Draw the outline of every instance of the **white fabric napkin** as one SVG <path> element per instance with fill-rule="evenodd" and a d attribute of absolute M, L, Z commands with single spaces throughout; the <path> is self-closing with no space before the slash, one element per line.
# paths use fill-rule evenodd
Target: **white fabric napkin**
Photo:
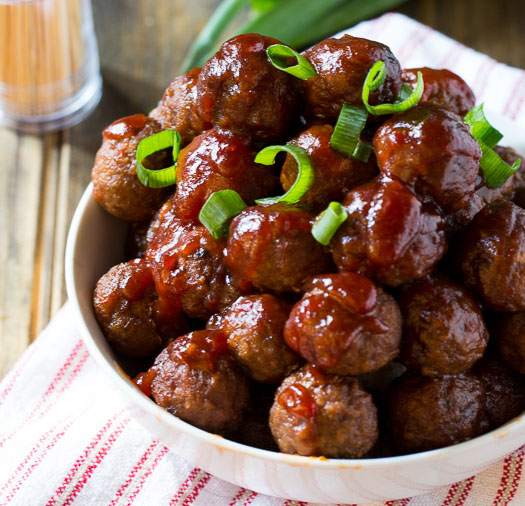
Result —
<path fill-rule="evenodd" d="M 142 505 L 165 506 L 307 506 L 306 503 L 269 497 L 226 483 L 213 477 L 173 454 L 160 442 L 155 440 L 127 414 L 127 401 L 95 364 L 82 341 L 70 306 L 66 304 L 0 384 L 0 505 L 90 505 L 105 506 Z M 525 72 L 499 63 L 399 14 L 388 14 L 350 29 L 348 33 L 381 41 L 389 45 L 404 67 L 422 66 L 447 67 L 459 74 L 473 87 L 478 99 L 516 123 L 525 125 Z M 387 502 L 382 506 L 497 506 L 525 504 L 525 483 L 522 479 L 524 447 L 478 475 L 426 495 L 404 500 Z"/>

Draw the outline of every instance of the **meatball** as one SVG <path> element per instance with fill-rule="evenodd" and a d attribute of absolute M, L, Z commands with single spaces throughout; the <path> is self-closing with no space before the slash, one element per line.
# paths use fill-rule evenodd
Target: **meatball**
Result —
<path fill-rule="evenodd" d="M 421 106 L 416 106 L 405 112 L 394 116 L 381 125 L 374 135 L 373 144 L 380 170 L 388 175 L 397 177 L 414 190 L 416 194 L 426 201 L 433 201 L 447 213 L 453 212 L 465 207 L 475 190 L 481 155 L 481 150 L 477 141 L 471 136 L 468 126 L 453 112 L 443 109 Z"/>
<path fill-rule="evenodd" d="M 378 425 L 376 408 L 373 403 L 371 395 L 361 389 L 356 378 L 325 374 L 314 366 L 307 365 L 285 379 L 277 391 L 274 403 L 270 411 L 270 426 L 273 436 L 282 452 L 310 456 L 321 456 L 333 458 L 354 458 L 363 456 L 373 447 L 378 437 Z"/>
<path fill-rule="evenodd" d="M 257 198 L 268 196 L 275 192 L 277 188 L 277 180 L 271 173 L 270 167 L 254 163 L 255 154 L 245 141 L 229 132 L 212 129 L 196 137 L 179 155 L 177 165 L 177 187 L 174 199 L 174 211 L 180 219 L 197 219 L 199 212 L 206 201 L 214 192 L 226 189 L 232 189 L 238 192 L 249 205 Z"/>
<path fill-rule="evenodd" d="M 187 330 L 187 325 L 182 314 L 175 314 L 168 318 L 161 311 L 151 272 L 145 260 L 137 259 L 116 265 L 98 280 L 94 292 L 94 307 L 96 316 L 110 345 L 117 353 L 138 358 L 147 357 L 159 352 L 169 341 Z"/>
<path fill-rule="evenodd" d="M 497 350 L 503 359 L 516 371 L 525 375 L 525 311 L 510 313 L 502 313 L 497 317 L 492 337 L 495 342 Z"/>
<path fill-rule="evenodd" d="M 488 343 L 488 333 L 478 306 L 466 289 L 441 275 L 433 275 L 417 281 L 405 288 L 399 301 L 403 315 L 404 325 L 400 359 L 408 368 L 425 376 L 435 376 L 465 372 L 478 360 L 482 357 Z"/>
<path fill-rule="evenodd" d="M 284 378 L 299 362 L 297 355 L 288 347 L 284 340 L 283 334 L 284 326 L 291 309 L 290 305 L 278 297 L 270 294 L 262 294 L 243 297 L 239 298 L 223 316 L 218 326 L 228 337 L 228 346 L 237 360 L 254 380 L 265 383 L 280 383 Z"/>
<path fill-rule="evenodd" d="M 161 304 L 166 312 L 175 313 L 181 309 L 190 317 L 205 319 L 231 305 L 241 294 L 233 284 L 225 265 L 223 253 L 226 240 L 213 238 L 206 228 L 198 223 L 180 220 L 176 217 L 170 204 L 166 204 L 161 213 L 159 227 L 145 255 L 150 264 Z"/>
<path fill-rule="evenodd" d="M 413 193 L 399 181 L 382 178 L 354 189 L 345 198 L 344 205 L 350 217 L 341 226 L 332 241 L 334 260 L 340 270 L 357 272 L 389 286 L 397 286 L 424 276 L 430 272 L 444 255 L 447 247 L 441 214 L 432 207 L 421 203 Z"/>
<path fill-rule="evenodd" d="M 499 311 L 525 311 L 525 211 L 511 202 L 503 201 L 498 201 L 486 207 L 478 213 L 462 235 L 458 250 L 458 260 L 459 268 L 465 283 L 482 301 L 489 308 Z"/>
<path fill-rule="evenodd" d="M 368 73 L 373 65 L 380 60 L 384 62 L 386 67 L 386 78 L 383 84 L 375 91 L 370 94 L 370 104 L 393 103 L 401 90 L 401 68 L 398 61 L 387 46 L 377 42 L 348 35 L 338 38 L 327 38 L 303 53 L 306 58 L 311 62 L 317 72 L 317 76 L 310 78 L 304 82 L 304 96 L 307 116 L 330 120 L 336 120 L 344 103 L 362 106 L 362 88 Z"/>
<path fill-rule="evenodd" d="M 525 378 L 509 368 L 499 360 L 495 358 L 483 357 L 474 367 L 472 372 L 484 385 L 486 392 L 486 399 L 485 406 L 491 429 L 497 428 L 513 418 L 521 414 L 525 408 Z"/>
<path fill-rule="evenodd" d="M 267 142 L 281 138 L 293 124 L 298 102 L 298 79 L 274 67 L 266 54 L 266 49 L 271 45 L 280 43 L 277 39 L 257 34 L 251 33 L 236 36 L 223 43 L 220 49 L 203 67 L 197 82 L 197 110 L 208 128 L 212 125 L 228 130 L 239 136 Z"/>
<path fill-rule="evenodd" d="M 306 292 L 301 300 L 295 304 L 285 327 L 284 335 L 287 343 L 309 362 L 332 374 L 353 375 L 362 374 L 379 369 L 397 356 L 401 337 L 401 317 L 399 309 L 394 299 L 368 279 L 358 274 L 347 272 L 315 277 L 309 282 Z"/>
<path fill-rule="evenodd" d="M 185 74 L 177 77 L 173 80 L 165 91 L 162 99 L 154 110 L 150 112 L 149 116 L 155 119 L 161 124 L 163 129 L 175 129 L 180 133 L 183 145 L 187 144 L 197 135 L 204 131 L 204 123 L 198 114 L 196 109 L 197 87 L 197 80 L 200 72 L 200 68 L 194 68 Z"/>
<path fill-rule="evenodd" d="M 413 453 L 435 449 L 455 444 L 475 437 L 488 430 L 488 422 L 484 407 L 485 403 L 485 390 L 481 381 L 469 374 L 461 374 L 456 376 L 422 377 L 407 373 L 393 383 L 388 400 L 388 423 L 393 442 L 402 453 Z"/>
<path fill-rule="evenodd" d="M 93 183 L 93 195 L 96 201 L 107 211 L 118 218 L 131 222 L 149 220 L 163 201 L 170 190 L 166 188 L 150 188 L 141 184 L 136 174 L 136 152 L 139 141 L 162 130 L 157 121 L 139 114 L 117 120 L 104 130 L 102 146 L 97 152 L 91 176 Z M 162 159 L 157 161 L 159 168 L 163 166 Z"/>
<path fill-rule="evenodd" d="M 249 401 L 249 382 L 229 353 L 226 343 L 226 336 L 220 332 L 203 330 L 190 333 L 178 338 L 160 353 L 151 369 L 147 373 L 152 395 L 156 403 L 172 414 L 191 424 L 208 431 L 225 434 L 236 430 L 241 423 Z"/>
<path fill-rule="evenodd" d="M 449 70 L 445 69 L 435 69 L 424 67 L 423 68 L 403 69 L 402 76 L 403 83 L 414 89 L 416 85 L 418 71 L 421 72 L 424 82 L 424 91 L 419 103 L 430 105 L 450 110 L 462 117 L 464 117 L 475 104 L 475 97 L 473 92 L 463 79 Z"/>
<path fill-rule="evenodd" d="M 232 274 L 241 281 L 246 288 L 253 286 L 263 291 L 290 292 L 300 293 L 304 282 L 308 277 L 327 271 L 330 265 L 329 256 L 311 234 L 312 217 L 308 212 L 287 204 L 280 203 L 267 206 L 257 206 L 246 208 L 231 223 L 226 252 L 225 260 Z"/>
<path fill-rule="evenodd" d="M 333 127 L 329 125 L 315 125 L 294 138 L 290 143 L 305 149 L 308 155 L 314 171 L 314 180 L 312 185 L 299 202 L 317 213 L 323 210 L 332 201 L 342 201 L 347 192 L 354 187 L 365 183 L 374 177 L 378 171 L 375 157 L 371 156 L 367 164 L 356 159 L 345 155 L 331 148 L 330 143 Z M 288 191 L 297 178 L 297 163 L 291 155 L 287 154 L 281 173 L 280 179 L 284 190 Z"/>

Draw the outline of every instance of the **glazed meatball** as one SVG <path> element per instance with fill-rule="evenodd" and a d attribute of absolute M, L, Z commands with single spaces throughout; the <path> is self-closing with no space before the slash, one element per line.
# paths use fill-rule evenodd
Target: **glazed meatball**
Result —
<path fill-rule="evenodd" d="M 393 442 L 402 453 L 413 453 L 430 450 L 456 444 L 480 435 L 488 429 L 488 422 L 484 407 L 485 403 L 485 390 L 481 381 L 469 374 L 461 374 L 456 376 L 424 377 L 407 373 L 393 383 L 388 400 L 388 423 Z"/>
<path fill-rule="evenodd" d="M 398 61 L 387 46 L 375 41 L 345 35 L 340 38 L 327 38 L 303 53 L 306 58 L 311 62 L 317 72 L 317 76 L 310 78 L 304 82 L 304 99 L 306 103 L 306 115 L 312 117 L 330 120 L 336 120 L 344 103 L 362 106 L 362 88 L 368 73 L 373 65 L 380 60 L 384 62 L 386 67 L 386 78 L 383 84 L 375 91 L 370 94 L 370 105 L 376 105 L 382 103 L 392 103 L 399 94 L 401 87 L 401 68 Z"/>
<path fill-rule="evenodd" d="M 132 222 L 150 219 L 163 201 L 170 190 L 166 188 L 150 188 L 141 184 L 136 174 L 136 152 L 139 141 L 162 130 L 157 121 L 140 114 L 136 114 L 116 121 L 104 130 L 102 147 L 97 152 L 91 176 L 93 183 L 93 195 L 96 201 L 107 211 L 118 218 Z"/>
<path fill-rule="evenodd" d="M 488 333 L 478 306 L 466 289 L 441 275 L 433 275 L 417 281 L 405 288 L 399 301 L 404 321 L 404 327 L 400 358 L 409 369 L 426 376 L 435 376 L 465 372 L 478 360 L 482 357 L 488 343 Z"/>
<path fill-rule="evenodd" d="M 498 201 L 486 207 L 478 213 L 462 235 L 459 246 L 458 257 L 459 268 L 465 283 L 482 301 L 489 308 L 500 311 L 525 311 L 525 211 L 511 202 L 503 201 Z"/>
<path fill-rule="evenodd" d="M 270 427 L 279 448 L 284 453 L 335 458 L 354 458 L 363 456 L 373 447 L 378 438 L 377 415 L 371 395 L 361 389 L 356 378 L 325 374 L 314 366 L 307 365 L 284 380 L 277 391 L 274 403 L 270 411 Z"/>
<path fill-rule="evenodd" d="M 218 326 L 228 337 L 228 346 L 237 360 L 254 380 L 264 383 L 280 383 L 284 378 L 299 362 L 297 355 L 285 343 L 283 335 L 284 326 L 291 309 L 290 305 L 278 297 L 270 294 L 262 294 L 243 297 L 239 298 L 223 316 Z"/>
<path fill-rule="evenodd" d="M 449 70 L 445 69 L 435 69 L 424 67 L 423 68 L 403 69 L 402 76 L 403 83 L 414 89 L 417 82 L 417 74 L 420 70 L 424 81 L 424 91 L 419 104 L 426 104 L 450 110 L 462 117 L 464 117 L 475 104 L 475 97 L 473 92 L 463 79 Z"/>
<path fill-rule="evenodd" d="M 422 106 L 416 106 L 405 112 L 395 115 L 384 123 L 376 132 L 373 139 L 373 144 L 380 169 L 385 174 L 396 177 L 412 188 L 424 201 L 433 201 L 447 213 L 453 212 L 465 206 L 474 193 L 479 169 L 481 150 L 477 141 L 471 136 L 468 126 L 454 113 L 444 109 Z"/>
<path fill-rule="evenodd" d="M 316 213 L 324 210 L 331 201 L 341 201 L 349 190 L 372 179 L 378 172 L 376 161 L 373 155 L 366 164 L 352 157 L 347 156 L 331 148 L 330 141 L 333 130 L 332 125 L 315 125 L 295 137 L 290 143 L 305 149 L 309 157 L 314 173 L 314 181 L 311 187 L 305 194 L 300 202 Z M 284 190 L 288 191 L 296 179 L 298 170 L 296 161 L 291 155 L 287 154 L 281 173 L 280 179 Z"/>
<path fill-rule="evenodd" d="M 309 283 L 306 292 L 301 300 L 295 304 L 285 327 L 285 339 L 289 345 L 309 362 L 332 374 L 353 375 L 362 374 L 379 369 L 397 356 L 401 337 L 401 317 L 399 309 L 394 299 L 371 281 L 363 276 L 353 273 L 346 272 L 337 274 L 314 277 Z"/>
<path fill-rule="evenodd" d="M 491 429 L 497 428 L 513 418 L 521 414 L 525 408 L 525 378 L 509 368 L 499 360 L 485 356 L 475 365 L 472 371 L 475 376 L 483 383 L 486 391 L 486 399 L 485 406 Z"/>
<path fill-rule="evenodd" d="M 248 407 L 249 397 L 249 382 L 229 353 L 226 343 L 226 336 L 220 332 L 203 330 L 190 333 L 178 338 L 162 351 L 147 374 L 152 396 L 157 404 L 172 414 L 191 424 L 208 431 L 222 434 L 232 432 L 238 428 Z M 144 389 L 144 380 L 140 386 Z"/>
<path fill-rule="evenodd" d="M 334 259 L 340 270 L 357 272 L 389 286 L 397 286 L 424 276 L 432 270 L 445 253 L 447 248 L 441 215 L 432 207 L 421 203 L 417 197 L 404 185 L 400 181 L 381 178 L 356 188 L 349 192 L 343 203 L 350 217 L 342 225 L 332 241 Z"/>
<path fill-rule="evenodd" d="M 263 291 L 290 292 L 300 293 L 304 282 L 308 277 L 327 271 L 330 265 L 329 256 L 311 234 L 312 217 L 308 212 L 287 204 L 280 203 L 267 206 L 257 206 L 246 208 L 231 223 L 227 245 L 225 261 L 236 279 L 242 280 L 243 286 L 256 288 Z"/>
<path fill-rule="evenodd" d="M 160 225 L 145 255 L 150 264 L 161 304 L 166 312 L 175 313 L 181 309 L 191 318 L 207 319 L 213 314 L 221 311 L 229 306 L 239 297 L 240 293 L 231 280 L 224 263 L 223 251 L 225 244 L 224 239 L 214 239 L 201 223 L 179 220 L 174 214 L 169 202 L 161 212 Z"/>
<path fill-rule="evenodd" d="M 194 68 L 185 74 L 177 77 L 170 83 L 157 107 L 148 115 L 157 120 L 161 125 L 163 129 L 173 129 L 179 131 L 183 145 L 187 144 L 196 136 L 204 131 L 204 123 L 197 113 L 196 108 L 197 89 L 196 84 L 200 72 L 200 68 Z"/>
<path fill-rule="evenodd" d="M 147 357 L 159 352 L 169 341 L 187 330 L 187 325 L 182 314 L 175 314 L 168 317 L 162 313 L 150 270 L 145 260 L 137 259 L 116 265 L 98 280 L 94 292 L 94 307 L 96 316 L 110 345 L 117 353 L 138 358 Z"/>
<path fill-rule="evenodd" d="M 495 342 L 497 350 L 501 356 L 513 369 L 522 374 L 525 374 L 525 311 L 508 313 L 502 313 L 497 317 L 492 337 Z"/>
<path fill-rule="evenodd" d="M 298 102 L 298 79 L 274 67 L 266 54 L 268 46 L 281 43 L 273 38 L 251 33 L 236 36 L 223 43 L 220 49 L 203 67 L 197 82 L 197 109 L 208 128 L 212 125 L 228 130 L 239 136 L 267 142 L 281 138 L 293 124 Z"/>
<path fill-rule="evenodd" d="M 212 129 L 196 137 L 179 155 L 177 165 L 177 187 L 174 199 L 174 211 L 180 219 L 197 219 L 199 212 L 206 201 L 214 192 L 226 189 L 232 189 L 238 192 L 247 204 L 253 204 L 254 199 L 274 194 L 277 188 L 277 180 L 270 172 L 271 168 L 253 162 L 255 154 L 245 141 L 229 132 Z"/>

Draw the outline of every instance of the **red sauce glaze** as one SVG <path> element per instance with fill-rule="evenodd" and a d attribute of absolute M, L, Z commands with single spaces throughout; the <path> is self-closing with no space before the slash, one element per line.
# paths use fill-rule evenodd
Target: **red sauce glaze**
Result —
<path fill-rule="evenodd" d="M 434 206 L 423 204 L 411 190 L 398 180 L 382 175 L 366 185 L 355 188 L 347 194 L 344 204 L 349 216 L 348 220 L 341 226 L 332 242 L 334 260 L 340 270 L 357 272 L 389 286 L 397 286 L 421 277 L 430 272 L 446 251 L 446 243 L 442 215 Z"/>
<path fill-rule="evenodd" d="M 377 265 L 390 265 L 397 261 L 417 234 L 420 228 L 421 212 L 421 203 L 413 193 L 404 185 L 395 179 L 387 184 L 383 184 L 374 195 L 367 217 L 368 225 L 368 258 Z"/>
<path fill-rule="evenodd" d="M 177 351 L 177 355 L 189 366 L 193 368 L 208 372 L 213 372 L 217 358 L 223 354 L 228 353 L 227 338 L 226 334 L 220 331 L 206 330 L 196 331 L 191 333 L 191 337 L 186 348 Z"/>
<path fill-rule="evenodd" d="M 298 93 L 300 80 L 278 69 L 272 65 L 266 53 L 266 47 L 280 42 L 273 38 L 251 33 L 238 35 L 223 43 L 218 52 L 204 65 L 198 78 L 196 108 L 207 129 L 213 125 L 230 131 L 239 136 L 260 141 L 268 141 L 281 138 L 293 123 L 298 104 Z"/>
<path fill-rule="evenodd" d="M 319 276 L 311 280 L 304 296 L 293 308 L 285 326 L 284 336 L 287 344 L 309 362 L 326 370 L 336 366 L 357 337 L 365 331 L 381 334 L 388 332 L 388 327 L 376 317 L 375 311 L 377 304 L 378 292 L 373 282 L 361 275 L 347 272 L 343 272 L 338 274 Z"/>
<path fill-rule="evenodd" d="M 213 314 L 222 310 L 225 304 L 229 306 L 238 296 L 236 289 L 232 286 L 223 259 L 224 239 L 214 239 L 201 223 L 180 220 L 176 217 L 171 206 L 168 202 L 161 212 L 159 228 L 146 253 L 153 275 L 158 293 L 162 311 L 169 315 L 175 314 L 183 308 L 189 316 L 206 319 Z"/>
<path fill-rule="evenodd" d="M 304 282 L 309 276 L 328 271 L 330 267 L 328 255 L 311 234 L 312 217 L 308 212 L 290 205 L 279 203 L 267 206 L 255 206 L 246 209 L 232 221 L 228 238 L 225 261 L 236 280 L 244 289 L 248 289 L 250 284 L 261 290 L 267 290 L 281 292 L 301 292 Z"/>
<path fill-rule="evenodd" d="M 139 374 L 135 377 L 133 381 L 139 390 L 147 396 L 150 397 L 151 395 L 151 385 L 157 374 L 157 370 L 154 368 L 152 368 L 147 371 Z"/>
<path fill-rule="evenodd" d="M 290 413 L 297 416 L 308 419 L 314 418 L 317 412 L 317 406 L 312 396 L 306 387 L 299 383 L 295 383 L 283 390 L 279 395 L 277 400 L 280 405 Z"/>
<path fill-rule="evenodd" d="M 108 139 L 116 140 L 120 140 L 133 137 L 135 136 L 145 127 L 147 119 L 144 114 L 135 114 L 135 115 L 124 117 L 114 122 L 103 131 L 103 136 Z"/>
<path fill-rule="evenodd" d="M 425 103 L 452 110 L 462 117 L 475 105 L 475 97 L 469 86 L 458 76 L 452 72 L 446 69 L 435 69 L 424 67 L 403 70 L 402 77 L 403 82 L 413 89 L 415 88 L 417 80 L 417 72 L 421 71 L 424 82 L 424 91 L 419 104 L 425 104 Z"/>
<path fill-rule="evenodd" d="M 355 314 L 363 315 L 373 310 L 376 304 L 377 298 L 377 290 L 375 284 L 367 278 L 358 274 L 348 272 L 344 272 L 336 275 L 326 275 L 314 277 L 309 283 L 307 287 L 307 291 L 312 292 L 322 292 L 334 299 L 345 308 Z"/>
<path fill-rule="evenodd" d="M 131 301 L 136 301 L 140 299 L 146 290 L 153 282 L 153 278 L 149 267 L 145 261 L 141 259 L 136 259 L 131 263 L 137 267 L 133 270 L 127 270 L 124 275 L 119 281 L 119 286 L 124 296 Z"/>
<path fill-rule="evenodd" d="M 381 172 L 397 178 L 410 187 L 425 202 L 435 202 L 446 214 L 465 207 L 474 193 L 479 170 L 481 151 L 478 143 L 471 135 L 467 126 L 458 115 L 448 110 L 418 105 L 401 114 L 396 114 L 382 124 L 374 135 L 373 146 Z"/>
<path fill-rule="evenodd" d="M 227 189 L 231 189 L 237 191 L 247 204 L 252 204 L 256 198 L 264 197 L 275 193 L 277 180 L 271 173 L 271 168 L 263 165 L 254 163 L 255 153 L 243 138 L 236 136 L 229 132 L 212 129 L 196 137 L 179 155 L 177 165 L 177 175 L 178 181 L 174 201 L 174 211 L 180 219 L 197 219 L 200 211 L 207 199 L 215 192 Z"/>

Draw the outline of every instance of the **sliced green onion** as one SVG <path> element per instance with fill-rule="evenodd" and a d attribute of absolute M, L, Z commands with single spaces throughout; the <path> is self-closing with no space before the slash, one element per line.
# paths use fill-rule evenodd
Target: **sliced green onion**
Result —
<path fill-rule="evenodd" d="M 404 84 L 403 84 L 401 88 L 400 92 L 395 102 L 400 103 L 409 98 L 413 91 L 408 85 Z"/>
<path fill-rule="evenodd" d="M 362 100 L 366 108 L 370 114 L 378 115 L 391 114 L 402 112 L 408 110 L 419 102 L 424 92 L 424 83 L 422 75 L 419 70 L 417 74 L 417 83 L 415 89 L 406 97 L 407 91 L 402 89 L 400 97 L 403 99 L 400 102 L 396 100 L 395 104 L 381 104 L 374 106 L 369 105 L 369 97 L 370 93 L 378 89 L 384 82 L 386 78 L 386 67 L 383 61 L 379 60 L 371 68 L 365 80 L 362 91 Z"/>
<path fill-rule="evenodd" d="M 480 162 L 480 167 L 484 174 L 487 187 L 492 188 L 497 188 L 503 185 L 520 167 L 521 159 L 517 159 L 511 166 L 504 162 L 495 151 L 481 140 L 477 140 L 482 150 L 482 156 Z"/>
<path fill-rule="evenodd" d="M 144 159 L 156 152 L 172 147 L 172 153 L 174 162 L 176 162 L 180 148 L 181 140 L 179 133 L 175 130 L 164 130 L 141 140 L 137 148 L 136 155 L 136 171 L 139 181 L 144 185 L 153 188 L 158 188 L 170 186 L 176 183 L 176 167 L 175 163 L 167 168 L 156 170 L 147 169 L 143 164 Z"/>
<path fill-rule="evenodd" d="M 352 154 L 352 157 L 362 162 L 368 162 L 371 153 L 373 149 L 371 145 L 360 140 L 357 144 Z"/>
<path fill-rule="evenodd" d="M 475 106 L 468 112 L 464 118 L 465 123 L 469 125 L 471 134 L 479 141 L 481 141 L 490 148 L 494 147 L 504 136 L 488 122 L 483 110 L 484 104 L 482 104 Z"/>
<path fill-rule="evenodd" d="M 204 225 L 214 238 L 218 238 L 222 237 L 228 233 L 230 223 L 234 217 L 238 215 L 247 206 L 240 195 L 236 191 L 227 189 L 219 191 L 212 194 L 207 200 L 201 209 L 198 217 L 200 222 Z"/>
<path fill-rule="evenodd" d="M 318 75 L 312 64 L 303 56 L 293 49 L 288 46 L 280 44 L 275 44 L 268 47 L 266 51 L 271 63 L 278 69 L 288 73 L 300 79 L 305 80 Z M 292 57 L 298 62 L 294 65 L 289 65 L 287 60 Z"/>
<path fill-rule="evenodd" d="M 504 162 L 492 148 L 503 138 L 503 135 L 489 123 L 484 113 L 483 109 L 484 103 L 474 107 L 465 115 L 464 119 L 465 123 L 469 125 L 471 135 L 478 141 L 482 152 L 482 156 L 480 162 L 480 168 L 484 174 L 487 187 L 492 188 L 497 188 L 503 185 L 520 167 L 521 159 L 516 160 L 511 166 Z"/>
<path fill-rule="evenodd" d="M 311 232 L 314 238 L 321 244 L 325 246 L 329 244 L 332 238 L 342 223 L 347 220 L 348 214 L 345 208 L 339 202 L 331 202 L 323 212 L 319 214 L 312 228 Z"/>
<path fill-rule="evenodd" d="M 298 167 L 298 172 L 297 177 L 294 183 L 284 195 L 280 196 L 259 199 L 255 201 L 258 204 L 272 204 L 282 202 L 293 204 L 298 202 L 310 188 L 313 183 L 314 177 L 314 172 L 307 154 L 303 148 L 292 145 L 277 145 L 266 147 L 257 154 L 254 162 L 266 165 L 273 165 L 276 156 L 280 152 L 286 152 L 292 155 L 297 163 Z"/>
<path fill-rule="evenodd" d="M 348 156 L 353 156 L 360 141 L 360 135 L 366 124 L 368 113 L 364 107 L 355 106 L 344 104 L 342 108 L 335 126 L 330 140 L 330 144 L 332 148 L 337 150 Z"/>

